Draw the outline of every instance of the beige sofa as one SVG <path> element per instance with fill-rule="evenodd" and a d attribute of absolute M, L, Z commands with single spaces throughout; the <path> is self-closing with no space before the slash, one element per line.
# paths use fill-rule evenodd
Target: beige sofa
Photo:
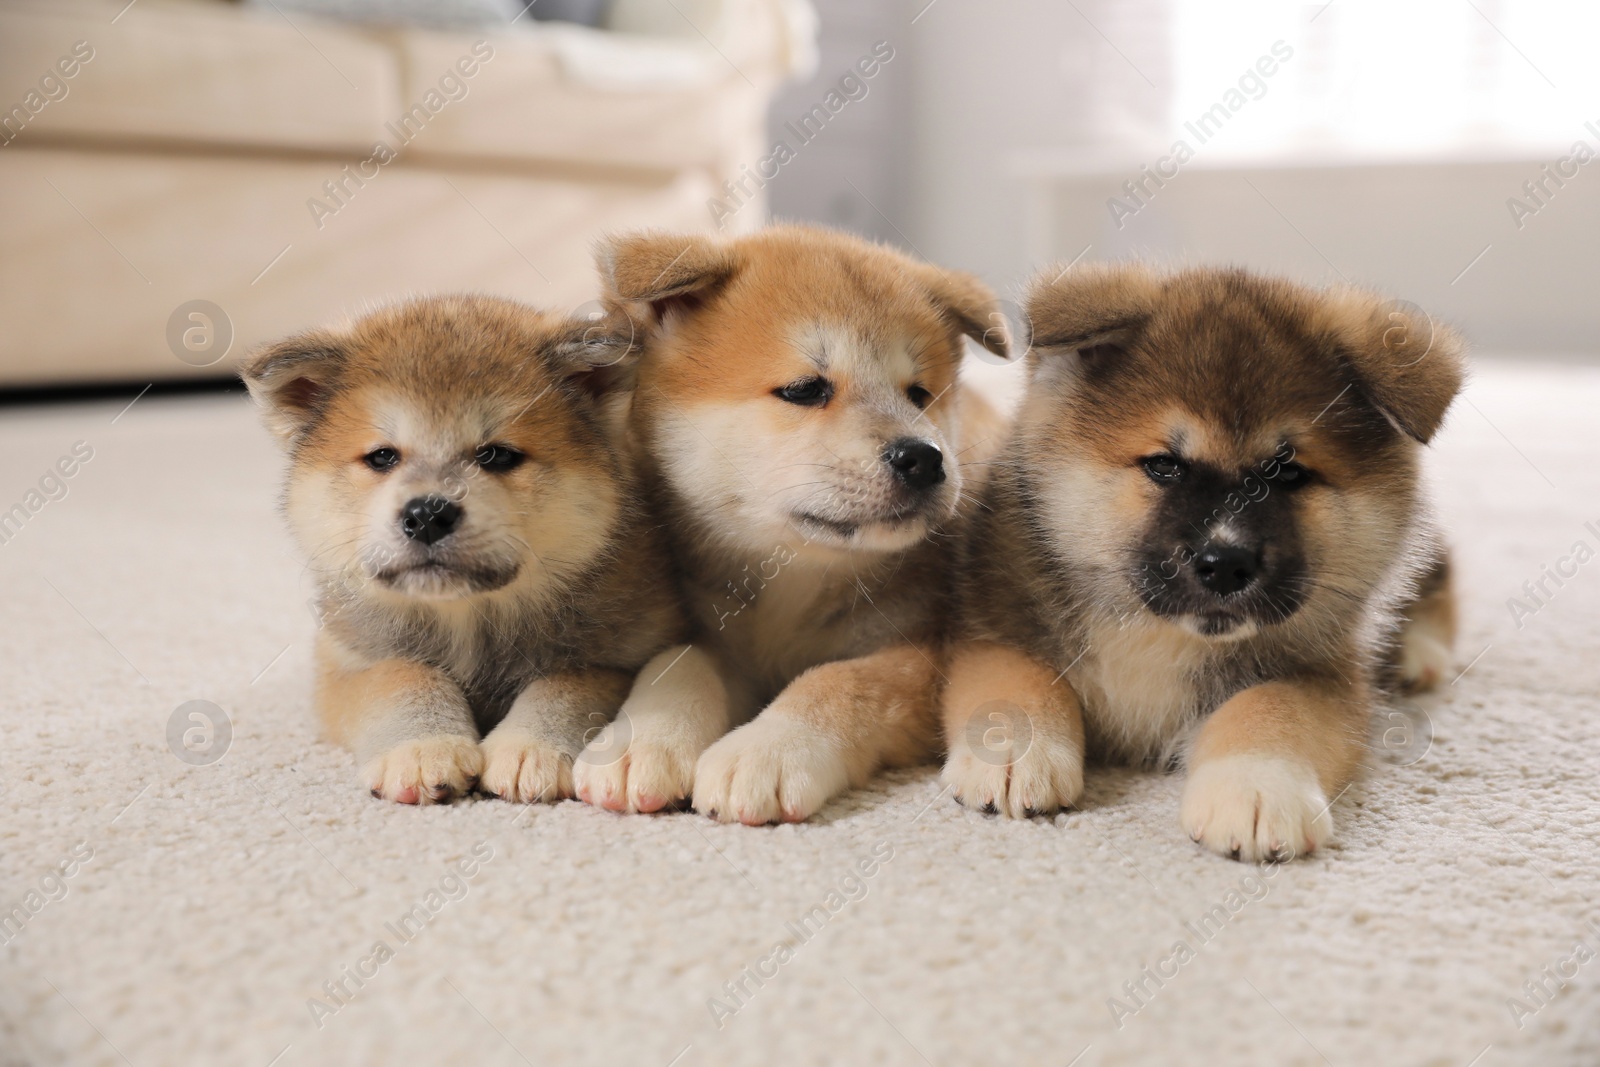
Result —
<path fill-rule="evenodd" d="M 54 0 L 0 5 L 0 70 L 7 72 L 0 107 L 0 320 L 0 387 L 218 375 L 253 343 L 408 292 L 484 290 L 568 310 L 594 297 L 590 244 L 601 231 L 633 227 L 712 228 L 709 202 L 723 181 L 763 154 L 765 112 L 773 88 L 806 60 L 812 41 L 797 0 L 677 0 L 675 25 L 657 0 L 618 0 L 611 31 L 529 21 L 485 31 L 375 30 L 215 0 Z M 744 228 L 761 222 L 758 204 L 725 223 Z"/>

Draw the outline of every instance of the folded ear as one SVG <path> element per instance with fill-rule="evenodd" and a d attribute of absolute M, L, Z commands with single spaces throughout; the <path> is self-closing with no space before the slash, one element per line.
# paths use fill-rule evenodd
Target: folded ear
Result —
<path fill-rule="evenodd" d="M 253 353 L 240 364 L 239 372 L 250 392 L 263 409 L 263 417 L 269 429 L 285 442 L 291 441 L 305 429 L 333 391 L 347 359 L 343 339 L 331 332 L 319 330 L 300 334 L 267 346 Z"/>
<path fill-rule="evenodd" d="M 640 349 L 632 320 L 618 310 L 591 318 L 572 318 L 564 324 L 549 352 L 556 371 L 584 391 L 596 397 L 630 388 Z"/>
<path fill-rule="evenodd" d="M 1460 336 L 1412 304 L 1356 290 L 1340 289 L 1324 294 L 1315 321 L 1348 360 L 1362 392 L 1403 432 L 1423 444 L 1431 440 L 1464 382 L 1464 343 Z"/>
<path fill-rule="evenodd" d="M 1025 308 L 1030 336 L 1024 340 L 1034 352 L 1084 348 L 1113 343 L 1143 326 L 1160 300 L 1163 283 L 1149 268 L 1136 264 L 1107 264 L 1048 269 L 1037 276 L 1029 286 Z"/>
<path fill-rule="evenodd" d="M 964 334 L 1003 359 L 1010 359 L 1012 339 L 998 297 L 987 285 L 972 275 L 916 262 L 914 273 L 918 281 L 928 292 L 941 313 Z"/>
<path fill-rule="evenodd" d="M 732 251 L 714 239 L 698 235 L 644 232 L 604 238 L 597 247 L 596 264 L 606 299 L 649 306 L 658 322 L 674 301 L 700 296 L 729 279 L 738 267 Z"/>

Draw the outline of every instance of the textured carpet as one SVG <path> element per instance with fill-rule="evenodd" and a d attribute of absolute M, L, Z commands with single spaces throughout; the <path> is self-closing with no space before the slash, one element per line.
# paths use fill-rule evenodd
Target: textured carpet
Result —
<path fill-rule="evenodd" d="M 1594 1065 L 1600 1058 L 1600 566 L 1588 561 L 1531 615 L 1506 605 L 1581 540 L 1600 549 L 1600 465 L 1593 457 L 1600 369 L 1482 360 L 1433 457 L 1437 495 L 1458 543 L 1467 612 L 1458 668 L 1472 665 L 1435 705 L 1391 723 L 1385 755 L 1336 803 L 1336 843 L 1313 859 L 1266 872 L 1201 853 L 1176 827 L 1179 780 L 1154 774 L 1092 769 L 1083 809 L 1046 821 L 1008 823 L 965 812 L 943 796 L 933 770 L 896 774 L 830 805 L 811 824 L 764 829 L 717 826 L 695 816 L 618 817 L 574 803 L 525 810 L 488 800 L 418 810 L 374 802 L 357 785 L 350 756 L 317 740 L 308 707 L 310 593 L 274 508 L 279 461 L 244 398 L 147 399 L 0 413 L 0 508 L 40 506 L 0 550 L 5 616 L 0 701 L 0 910 L 0 1063 L 278 1066 L 412 1062 L 498 1064 L 1075 1064 Z M 82 440 L 93 454 L 48 494 L 27 495 Z M 210 701 L 225 711 L 232 738 L 226 741 L 188 701 Z"/>

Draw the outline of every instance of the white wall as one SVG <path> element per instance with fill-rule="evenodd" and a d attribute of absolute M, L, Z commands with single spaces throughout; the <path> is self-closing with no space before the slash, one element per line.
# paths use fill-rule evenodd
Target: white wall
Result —
<path fill-rule="evenodd" d="M 1544 156 L 1528 148 L 1416 153 L 1436 160 L 1480 158 L 1472 164 L 1360 167 L 1336 144 L 1320 152 L 1329 168 L 1251 169 L 1221 155 L 1199 159 L 1121 229 L 1112 226 L 1105 202 L 1121 182 L 1165 149 L 1166 107 L 1173 82 L 1159 24 L 1166 6 L 1159 0 L 939 0 L 912 22 L 927 0 L 903 0 L 913 85 L 905 233 L 923 255 L 1013 289 L 1044 257 L 1071 257 L 1091 243 L 1090 260 L 1137 255 L 1172 261 L 1238 263 L 1318 282 L 1346 278 L 1410 299 L 1462 327 L 1479 348 L 1573 353 L 1600 351 L 1600 303 L 1593 298 L 1600 231 L 1600 160 L 1588 164 L 1518 229 L 1505 203 L 1566 148 L 1554 145 Z M 1044 183 L 1024 181 L 1025 157 L 1066 153 L 1081 172 L 1085 157 L 1112 155 L 1121 165 L 1100 165 L 1101 175 Z M 1600 135 L 1585 130 L 1575 109 L 1570 132 L 1600 151 Z M 1258 112 L 1290 104 L 1280 89 Z M 1486 246 L 1490 249 L 1466 274 L 1456 277 Z M 1302 70 L 1321 61 L 1307 48 Z M 1279 30 L 1263 25 L 1263 48 Z"/>

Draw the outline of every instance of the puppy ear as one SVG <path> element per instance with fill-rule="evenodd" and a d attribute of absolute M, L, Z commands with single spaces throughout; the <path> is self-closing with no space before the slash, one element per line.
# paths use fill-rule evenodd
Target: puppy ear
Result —
<path fill-rule="evenodd" d="M 1024 342 L 1035 352 L 1072 349 L 1081 350 L 1100 345 L 1110 345 L 1144 325 L 1161 297 L 1162 281 L 1152 270 L 1139 264 L 1108 264 L 1079 267 L 1050 268 L 1038 275 L 1029 285 L 1025 309 L 1030 333 Z"/>
<path fill-rule="evenodd" d="M 1006 359 L 1010 358 L 1012 340 L 997 296 L 988 286 L 974 276 L 958 271 L 945 270 L 928 264 L 916 263 L 917 280 L 927 290 L 942 314 L 964 334 L 995 354 Z"/>
<path fill-rule="evenodd" d="M 253 353 L 240 364 L 239 372 L 253 397 L 262 405 L 264 422 L 282 441 L 291 441 L 303 431 L 332 394 L 348 357 L 342 338 L 330 332 L 318 330 L 301 334 L 270 345 Z"/>
<path fill-rule="evenodd" d="M 1464 342 L 1460 336 L 1409 302 L 1386 299 L 1375 294 L 1345 289 L 1325 293 L 1315 319 L 1349 362 L 1359 388 L 1403 433 L 1424 444 L 1432 439 L 1464 381 Z"/>
<path fill-rule="evenodd" d="M 674 301 L 690 300 L 727 281 L 738 267 L 731 250 L 713 239 L 700 235 L 645 232 L 604 238 L 597 247 L 596 263 L 606 299 L 615 302 L 649 305 L 658 323 Z"/>
<path fill-rule="evenodd" d="M 640 349 L 633 321 L 625 314 L 615 311 L 590 319 L 571 319 L 563 327 L 550 351 L 556 371 L 583 391 L 597 397 L 625 390 L 631 387 Z"/>

